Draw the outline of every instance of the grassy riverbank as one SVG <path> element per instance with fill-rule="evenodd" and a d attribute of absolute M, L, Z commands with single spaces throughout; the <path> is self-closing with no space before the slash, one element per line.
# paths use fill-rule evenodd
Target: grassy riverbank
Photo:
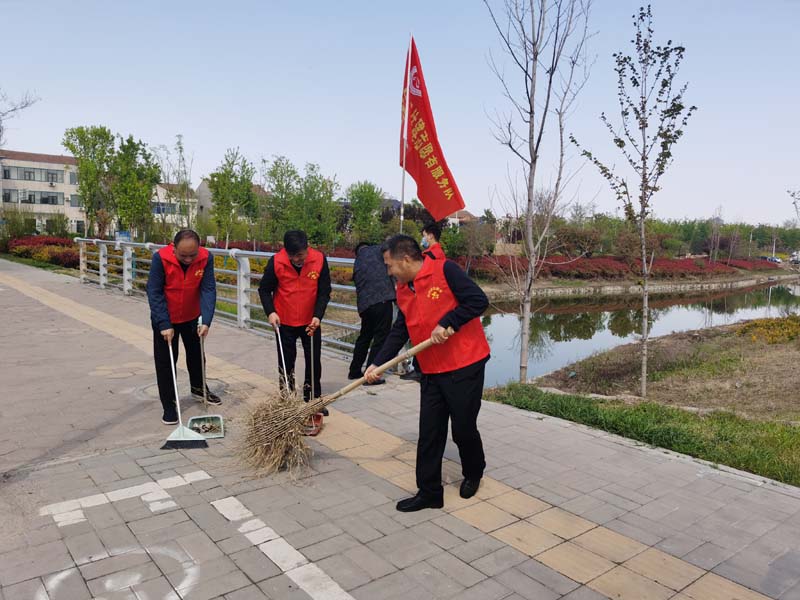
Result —
<path fill-rule="evenodd" d="M 564 395 L 545 392 L 532 385 L 513 384 L 487 392 L 487 399 L 583 424 L 654 446 L 668 449 L 717 464 L 724 465 L 800 487 L 800 428 L 782 423 L 757 421 L 742 418 L 729 412 L 718 411 L 703 415 L 651 402 L 632 405 L 619 401 L 608 401 L 573 395 Z"/>

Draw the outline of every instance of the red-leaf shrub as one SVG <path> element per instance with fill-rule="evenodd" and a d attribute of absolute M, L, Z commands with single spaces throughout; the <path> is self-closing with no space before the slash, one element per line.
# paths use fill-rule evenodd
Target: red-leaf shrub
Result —
<path fill-rule="evenodd" d="M 731 266 L 745 270 L 764 270 L 779 269 L 780 265 L 764 260 L 756 259 L 752 260 L 748 259 L 732 259 L 729 261 L 724 261 Z"/>
<path fill-rule="evenodd" d="M 73 239 L 50 236 L 28 236 L 24 237 L 18 238 L 8 241 L 9 252 L 18 246 L 36 247 L 49 246 L 74 247 L 74 243 Z"/>

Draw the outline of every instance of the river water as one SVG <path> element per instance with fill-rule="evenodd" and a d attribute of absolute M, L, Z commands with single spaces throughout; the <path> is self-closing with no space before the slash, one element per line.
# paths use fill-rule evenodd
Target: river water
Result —
<path fill-rule="evenodd" d="M 528 371 L 528 378 L 537 377 L 599 352 L 637 340 L 641 325 L 640 297 L 617 298 L 588 299 L 551 300 L 537 304 L 530 325 L 531 338 Z M 785 316 L 800 313 L 800 285 L 776 285 L 744 291 L 719 292 L 702 296 L 659 296 L 651 298 L 651 337 L 672 333 L 734 323 L 757 318 Z M 501 307 L 483 317 L 484 328 L 491 347 L 492 358 L 487 365 L 485 386 L 489 387 L 506 383 L 519 378 L 520 317 L 512 312 L 515 307 Z"/>

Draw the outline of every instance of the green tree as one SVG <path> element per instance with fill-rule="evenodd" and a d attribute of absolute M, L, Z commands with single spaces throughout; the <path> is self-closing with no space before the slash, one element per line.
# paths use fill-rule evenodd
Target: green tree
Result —
<path fill-rule="evenodd" d="M 97 211 L 104 208 L 108 214 L 113 215 L 113 206 L 109 201 L 107 190 L 107 181 L 109 166 L 114 156 L 114 136 L 108 128 L 101 126 L 81 126 L 67 129 L 61 144 L 77 159 L 78 189 L 87 218 L 87 235 L 94 235 L 94 225 L 97 220 Z"/>
<path fill-rule="evenodd" d="M 255 171 L 253 165 L 236 149 L 227 149 L 222 164 L 208 177 L 208 184 L 212 194 L 213 209 L 212 213 L 219 235 L 224 235 L 227 249 L 231 233 L 240 215 L 248 217 L 254 212 L 255 201 L 252 181 Z"/>
<path fill-rule="evenodd" d="M 379 242 L 382 229 L 380 219 L 380 213 L 383 202 L 383 191 L 373 183 L 366 181 L 352 184 L 346 191 L 346 197 L 349 202 L 352 215 L 352 233 L 354 242 L 366 241 L 371 242 Z"/>
<path fill-rule="evenodd" d="M 268 240 L 274 244 L 279 243 L 282 239 L 283 234 L 288 228 L 290 207 L 299 193 L 300 185 L 300 176 L 298 171 L 288 158 L 282 156 L 278 156 L 270 163 L 262 159 L 262 170 L 266 184 L 266 188 L 269 195 L 266 201 L 266 208 L 269 214 L 270 218 L 266 228 Z"/>
<path fill-rule="evenodd" d="M 614 54 L 621 122 L 621 129 L 613 124 L 603 112 L 600 118 L 611 134 L 614 146 L 619 149 L 634 173 L 638 194 L 630 189 L 627 178 L 620 176 L 584 148 L 581 153 L 596 166 L 623 205 L 626 216 L 639 229 L 643 303 L 641 349 L 641 396 L 646 398 L 647 369 L 649 252 L 647 246 L 647 221 L 652 211 L 652 198 L 659 189 L 659 181 L 673 160 L 673 147 L 683 135 L 683 130 L 696 107 L 685 105 L 683 97 L 688 85 L 677 87 L 676 79 L 685 51 L 684 46 L 673 46 L 671 39 L 663 47 L 653 43 L 652 13 L 649 6 L 641 8 L 633 18 L 636 31 L 633 56 L 619 52 Z"/>
<path fill-rule="evenodd" d="M 128 228 L 140 237 L 146 232 L 152 220 L 151 202 L 155 186 L 160 182 L 161 171 L 153 156 L 141 140 L 137 141 L 130 135 L 125 139 L 119 136 L 119 146 L 110 161 L 108 181 L 109 195 L 116 209 L 121 228 Z"/>
<path fill-rule="evenodd" d="M 337 241 L 340 206 L 334 198 L 339 185 L 334 178 L 327 177 L 322 174 L 319 165 L 308 163 L 295 198 L 289 207 L 289 217 L 288 226 L 293 229 L 300 229 L 306 232 L 311 243 L 318 245 L 323 245 L 333 248 Z"/>

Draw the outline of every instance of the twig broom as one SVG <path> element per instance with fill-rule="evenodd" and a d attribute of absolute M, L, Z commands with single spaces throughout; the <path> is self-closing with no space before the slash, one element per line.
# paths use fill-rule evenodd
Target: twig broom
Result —
<path fill-rule="evenodd" d="M 307 403 L 300 401 L 297 395 L 285 390 L 259 404 L 248 416 L 247 430 L 239 450 L 240 459 L 260 472 L 271 473 L 283 469 L 292 471 L 308 464 L 310 456 L 310 450 L 305 443 L 303 433 L 306 423 L 310 417 L 338 399 L 366 383 L 366 377 L 361 377 L 332 394 L 311 400 Z M 409 359 L 432 345 L 432 340 L 428 339 L 380 366 L 374 372 L 379 376 L 402 361 Z"/>

